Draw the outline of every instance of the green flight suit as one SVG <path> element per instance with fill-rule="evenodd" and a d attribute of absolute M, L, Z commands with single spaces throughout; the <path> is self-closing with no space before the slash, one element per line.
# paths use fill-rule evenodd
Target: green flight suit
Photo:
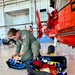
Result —
<path fill-rule="evenodd" d="M 40 45 L 34 36 L 29 32 L 25 30 L 19 30 L 20 36 L 19 40 L 16 42 L 16 46 L 17 44 L 16 48 L 16 52 L 19 53 L 22 51 L 22 52 L 26 53 L 22 56 L 21 61 L 24 62 L 29 60 L 33 60 L 31 59 L 35 60 L 39 54 L 40 52 Z M 21 49 L 23 45 L 23 49 L 21 50 Z"/>

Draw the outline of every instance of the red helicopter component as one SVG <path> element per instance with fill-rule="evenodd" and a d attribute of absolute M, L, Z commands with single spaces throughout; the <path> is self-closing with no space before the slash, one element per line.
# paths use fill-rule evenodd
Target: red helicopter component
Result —
<path fill-rule="evenodd" d="M 46 26 L 43 27 L 44 31 L 45 34 L 51 38 L 51 37 L 54 38 L 56 37 L 57 38 L 59 42 L 66 44 L 70 46 L 75 46 L 75 0 L 56 0 L 56 7 L 57 11 L 54 10 L 50 15 L 48 12 L 48 22 L 47 20 L 48 28 L 47 26 L 45 27 Z M 37 23 L 39 31 L 41 30 L 42 26 L 40 21 L 39 14 L 38 16 L 36 15 L 38 23 Z M 37 11 L 36 12 L 37 14 Z"/>

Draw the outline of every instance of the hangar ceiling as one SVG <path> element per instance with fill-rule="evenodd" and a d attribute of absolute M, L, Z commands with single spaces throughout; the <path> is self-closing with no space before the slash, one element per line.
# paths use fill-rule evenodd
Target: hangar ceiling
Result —
<path fill-rule="evenodd" d="M 0 0 L 0 7 L 4 5 L 4 6 L 8 5 L 15 4 L 28 1 L 30 0 Z"/>

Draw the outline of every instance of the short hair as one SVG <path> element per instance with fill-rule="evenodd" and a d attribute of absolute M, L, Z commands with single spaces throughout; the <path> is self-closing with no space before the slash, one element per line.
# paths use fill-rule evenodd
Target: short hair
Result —
<path fill-rule="evenodd" d="M 19 31 L 14 28 L 12 28 L 10 29 L 9 30 L 7 34 L 9 37 L 15 36 L 17 34 L 15 33 Z"/>

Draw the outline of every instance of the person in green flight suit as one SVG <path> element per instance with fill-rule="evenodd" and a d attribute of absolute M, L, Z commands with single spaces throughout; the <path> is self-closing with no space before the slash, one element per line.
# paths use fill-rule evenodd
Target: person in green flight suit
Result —
<path fill-rule="evenodd" d="M 36 60 L 37 58 L 40 54 L 40 45 L 36 39 L 29 31 L 25 30 L 18 30 L 14 28 L 13 28 L 9 29 L 9 30 L 7 34 L 8 36 L 16 41 L 16 49 L 15 54 L 12 55 L 12 56 L 14 60 L 18 60 L 19 58 L 20 57 L 21 57 L 21 61 L 24 62 L 25 62 L 29 60 Z"/>

